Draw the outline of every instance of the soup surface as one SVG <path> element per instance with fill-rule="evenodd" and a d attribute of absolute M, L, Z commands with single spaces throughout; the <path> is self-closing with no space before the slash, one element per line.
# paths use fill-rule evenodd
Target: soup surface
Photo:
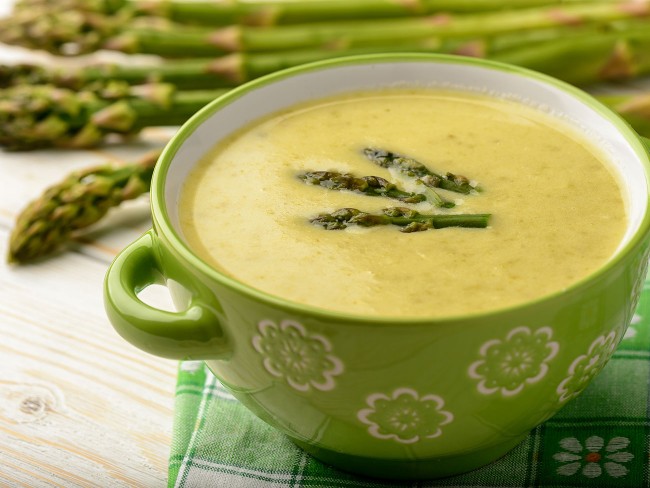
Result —
<path fill-rule="evenodd" d="M 565 122 L 521 104 L 473 94 L 425 89 L 398 88 L 336 97 L 302 105 L 256 122 L 213 148 L 194 169 L 182 192 L 180 210 L 182 231 L 191 248 L 213 267 L 253 287 L 279 297 L 333 311 L 389 317 L 443 317 L 502 308 L 559 291 L 594 271 L 612 256 L 625 232 L 627 217 L 618 176 L 604 157 Z M 466 195 L 438 189 L 439 195 L 457 205 L 446 210 L 426 201 L 412 204 L 304 183 L 297 175 L 309 171 L 334 171 L 362 176 L 380 176 L 410 191 L 423 192 L 425 187 L 396 171 L 376 165 L 362 153 L 365 147 L 380 148 L 414 158 L 437 173 L 463 174 L 481 189 Z M 447 228 L 405 233 L 392 224 L 369 228 L 351 225 L 343 230 L 328 230 L 309 222 L 316 215 L 346 207 L 377 213 L 390 206 L 410 207 L 426 214 L 491 213 L 488 228 Z"/>

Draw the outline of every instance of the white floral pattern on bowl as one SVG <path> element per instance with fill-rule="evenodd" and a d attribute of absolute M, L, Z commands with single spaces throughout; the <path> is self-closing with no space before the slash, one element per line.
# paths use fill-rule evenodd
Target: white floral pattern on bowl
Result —
<path fill-rule="evenodd" d="M 637 335 L 637 330 L 636 326 L 643 321 L 643 317 L 637 314 L 634 314 L 628 327 L 624 335 L 623 340 L 633 339 Z"/>
<path fill-rule="evenodd" d="M 487 395 L 499 392 L 504 396 L 512 396 L 518 394 L 526 384 L 532 384 L 537 382 L 545 376 L 548 370 L 548 362 L 556 356 L 559 349 L 559 344 L 552 340 L 552 329 L 548 327 L 542 327 L 533 332 L 529 327 L 521 326 L 511 330 L 504 339 L 493 339 L 486 342 L 482 345 L 479 351 L 481 358 L 470 365 L 468 373 L 471 378 L 480 380 L 477 386 L 479 392 Z"/>
<path fill-rule="evenodd" d="M 568 376 L 558 385 L 557 390 L 560 402 L 565 402 L 575 397 L 586 388 L 589 383 L 603 367 L 613 352 L 616 346 L 616 332 L 613 331 L 608 334 L 597 337 L 590 346 L 586 354 L 580 355 L 573 361 L 568 370 Z"/>
<path fill-rule="evenodd" d="M 271 320 L 261 320 L 258 325 L 259 335 L 254 336 L 252 340 L 253 347 L 264 357 L 263 362 L 265 369 L 273 376 L 283 378 L 293 388 L 300 391 L 307 391 L 312 387 L 318 390 L 325 391 L 334 389 L 336 383 L 334 377 L 341 374 L 344 369 L 343 362 L 337 357 L 331 354 L 332 348 L 331 343 L 322 335 L 309 333 L 302 324 L 292 320 L 282 320 L 279 325 Z"/>
<path fill-rule="evenodd" d="M 397 388 L 389 395 L 381 393 L 370 394 L 365 401 L 370 408 L 363 409 L 358 412 L 357 416 L 360 421 L 368 426 L 369 435 L 381 439 L 392 439 L 400 443 L 409 444 L 417 442 L 424 438 L 436 438 L 442 434 L 441 427 L 451 422 L 454 418 L 452 413 L 443 410 L 444 402 L 440 396 L 433 394 L 428 394 L 420 397 L 417 391 L 410 388 Z"/>
<path fill-rule="evenodd" d="M 629 469 L 622 464 L 631 461 L 635 456 L 631 453 L 623 450 L 631 443 L 627 437 L 614 437 L 610 439 L 606 446 L 602 437 L 596 436 L 591 436 L 584 441 L 584 445 L 575 437 L 564 438 L 560 442 L 560 446 L 563 450 L 553 455 L 554 459 L 562 464 L 556 470 L 559 475 L 566 476 L 573 476 L 581 470 L 581 474 L 588 478 L 596 478 L 602 475 L 604 469 L 611 478 L 621 478 L 628 474 Z"/>

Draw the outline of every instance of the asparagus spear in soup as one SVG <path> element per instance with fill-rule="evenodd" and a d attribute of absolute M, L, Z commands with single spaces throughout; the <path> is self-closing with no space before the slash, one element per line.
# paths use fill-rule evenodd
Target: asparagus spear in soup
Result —
<path fill-rule="evenodd" d="M 320 186 L 332 190 L 346 190 L 371 196 L 382 196 L 398 200 L 407 203 L 417 203 L 426 200 L 426 195 L 419 193 L 413 193 L 402 190 L 385 179 L 377 176 L 369 176 L 357 177 L 351 174 L 331 171 L 313 171 L 299 174 L 298 178 L 308 184 Z"/>
<path fill-rule="evenodd" d="M 364 227 L 370 227 L 382 225 L 393 225 L 401 227 L 400 231 L 406 233 L 450 227 L 486 228 L 489 221 L 490 214 L 477 214 L 435 215 L 421 214 L 414 210 L 403 207 L 388 207 L 379 214 L 366 213 L 354 208 L 343 208 L 330 213 L 323 213 L 311 219 L 311 223 L 322 227 L 328 230 L 344 229 L 351 225 L 358 225 Z"/>

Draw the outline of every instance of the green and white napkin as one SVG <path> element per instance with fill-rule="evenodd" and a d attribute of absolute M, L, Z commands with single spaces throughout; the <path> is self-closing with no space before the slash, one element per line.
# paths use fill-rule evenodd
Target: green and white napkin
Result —
<path fill-rule="evenodd" d="M 255 417 L 230 395 L 201 362 L 184 362 L 180 364 L 176 394 L 174 430 L 169 469 L 169 487 L 278 488 L 349 488 L 504 487 L 522 488 L 589 487 L 650 487 L 650 283 L 646 282 L 639 307 L 625 336 L 607 366 L 586 390 L 551 419 L 531 432 L 526 440 L 497 462 L 469 473 L 440 480 L 415 482 L 390 482 L 351 475 L 321 463 L 295 446 L 285 437 Z"/>

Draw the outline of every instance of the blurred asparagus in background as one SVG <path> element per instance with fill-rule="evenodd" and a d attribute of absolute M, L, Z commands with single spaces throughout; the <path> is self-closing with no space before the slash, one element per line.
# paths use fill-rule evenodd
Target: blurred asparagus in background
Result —
<path fill-rule="evenodd" d="M 50 84 L 73 89 L 80 89 L 92 82 L 116 80 L 131 84 L 154 82 L 172 83 L 179 89 L 211 89 L 219 87 L 232 87 L 273 72 L 306 63 L 344 56 L 393 52 L 406 52 L 464 54 L 512 63 L 549 74 L 574 84 L 587 85 L 601 81 L 614 81 L 632 78 L 650 72 L 650 24 L 645 27 L 633 22 L 610 27 L 607 31 L 590 26 L 572 30 L 570 35 L 558 28 L 504 35 L 486 39 L 454 39 L 443 41 L 430 40 L 412 44 L 344 49 L 322 49 L 283 51 L 267 53 L 239 53 L 213 58 L 168 59 L 156 64 L 140 64 L 134 65 L 111 63 L 85 65 L 76 67 L 52 68 L 31 64 L 0 65 L 0 87 L 22 84 Z"/>
<path fill-rule="evenodd" d="M 77 91 L 48 85 L 18 85 L 0 91 L 0 144 L 9 150 L 27 150 L 52 147 L 65 148 L 88 148 L 104 143 L 109 136 L 132 137 L 145 127 L 180 125 L 199 109 L 222 93 L 221 91 L 202 91 L 176 92 L 173 85 L 160 83 L 132 86 L 116 81 L 109 81 L 99 87 Z"/>
<path fill-rule="evenodd" d="M 227 91 L 225 90 L 197 91 L 176 91 L 172 85 L 161 83 L 133 86 L 125 85 L 119 82 L 109 82 L 102 92 L 84 90 L 76 91 L 49 85 L 20 85 L 0 90 L 0 143 L 5 149 L 14 151 L 50 148 L 88 148 L 104 144 L 112 137 L 128 138 L 137 135 L 144 127 L 180 125 L 203 106 Z M 602 96 L 601 100 L 619 113 L 641 134 L 650 136 L 650 94 Z"/>
<path fill-rule="evenodd" d="M 96 81 L 118 80 L 131 84 L 139 84 L 151 82 L 164 82 L 174 84 L 177 88 L 186 90 L 234 87 L 245 82 L 279 70 L 311 62 L 352 55 L 407 51 L 412 52 L 448 52 L 452 49 L 436 44 L 422 43 L 405 46 L 374 48 L 333 50 L 300 50 L 271 53 L 238 53 L 212 58 L 166 59 L 159 63 L 134 65 L 121 63 L 105 63 L 61 68 L 30 64 L 0 65 L 0 88 L 22 84 L 51 84 L 67 88 L 78 89 Z"/>
<path fill-rule="evenodd" d="M 333 46 L 348 48 L 392 45 L 433 39 L 476 38 L 564 26 L 566 30 L 579 25 L 606 25 L 612 22 L 650 16 L 650 0 L 614 0 L 609 2 L 570 3 L 532 8 L 463 14 L 443 13 L 418 18 L 361 19 L 267 27 L 250 26 L 235 24 L 215 29 L 175 23 L 156 17 L 136 17 L 128 21 L 119 14 L 104 15 L 79 9 L 62 10 L 57 7 L 19 8 L 14 16 L 0 23 L 0 41 L 59 54 L 91 52 L 102 48 L 130 53 L 155 54 L 168 57 L 189 57 L 214 56 L 230 52 L 264 52 L 311 48 L 326 49 Z"/>
<path fill-rule="evenodd" d="M 503 51 L 495 56 L 496 60 L 529 68 L 547 74 L 576 85 L 588 86 L 598 82 L 628 80 L 650 73 L 650 25 L 641 29 L 632 29 L 619 33 L 605 33 L 597 35 L 572 36 Z"/>
<path fill-rule="evenodd" d="M 300 1 L 272 0 L 234 0 L 218 2 L 171 0 L 70 0 L 23 0 L 16 5 L 16 12 L 27 19 L 33 18 L 35 12 L 54 14 L 60 12 L 73 12 L 130 19 L 141 16 L 163 18 L 181 23 L 215 26 L 238 24 L 264 26 L 307 23 L 320 21 L 416 17 L 442 12 L 473 13 L 498 10 L 516 9 L 572 3 L 585 3 L 608 2 L 612 0 L 535 0 L 510 0 L 506 2 L 499 0 L 412 0 L 406 1 L 384 0 L 322 0 Z"/>
<path fill-rule="evenodd" d="M 599 100 L 621 115 L 638 133 L 646 138 L 650 138 L 650 91 L 645 93 L 610 95 L 602 95 L 598 96 Z M 646 145 L 650 142 L 646 139 Z"/>

